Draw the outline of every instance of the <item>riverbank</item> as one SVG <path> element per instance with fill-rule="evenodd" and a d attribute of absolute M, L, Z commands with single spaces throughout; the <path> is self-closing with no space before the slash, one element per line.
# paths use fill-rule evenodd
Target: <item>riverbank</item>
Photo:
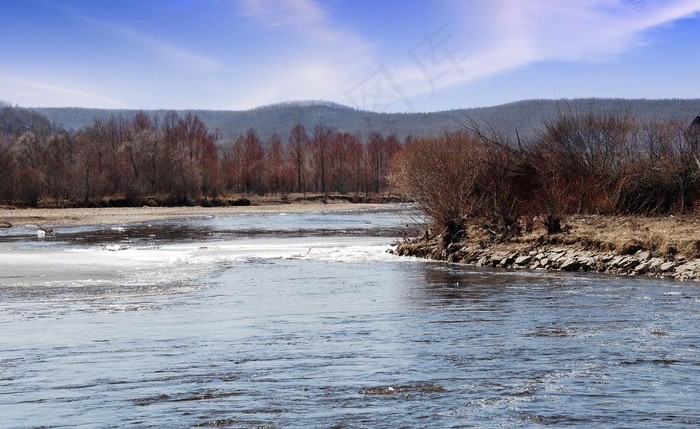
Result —
<path fill-rule="evenodd" d="M 257 197 L 249 199 L 250 205 L 204 207 L 200 206 L 156 207 L 147 206 L 137 207 L 71 208 L 18 208 L 5 206 L 0 209 L 0 227 L 23 226 L 29 224 L 38 225 L 44 228 L 51 228 L 59 226 L 97 225 L 193 218 L 211 216 L 222 216 L 243 213 L 298 213 L 318 211 L 372 209 L 383 207 L 383 203 L 360 203 L 351 202 L 344 198 L 314 196 L 295 198 L 274 197 Z"/>
<path fill-rule="evenodd" d="M 532 269 L 574 271 L 588 271 L 630 276 L 646 276 L 684 280 L 700 280 L 700 217 L 669 217 L 659 218 L 592 216 L 574 216 L 568 220 L 566 233 L 547 235 L 543 228 L 537 228 L 531 232 L 506 241 L 495 240 L 476 225 L 467 230 L 467 239 L 447 245 L 443 244 L 441 237 L 430 236 L 417 238 L 399 243 L 394 252 L 403 256 L 411 256 L 471 265 L 513 269 Z"/>

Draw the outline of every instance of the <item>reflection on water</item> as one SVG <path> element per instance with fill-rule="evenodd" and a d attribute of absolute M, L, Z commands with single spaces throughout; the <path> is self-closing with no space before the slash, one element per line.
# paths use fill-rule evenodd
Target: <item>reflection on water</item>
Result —
<path fill-rule="evenodd" d="M 692 284 L 571 274 L 478 269 L 392 257 L 384 252 L 388 240 L 369 230 L 366 235 L 340 236 L 229 237 L 191 236 L 188 242 L 164 241 L 149 250 L 132 241 L 127 251 L 105 252 L 103 241 L 92 247 L 64 242 L 51 249 L 23 246 L 27 255 L 46 254 L 65 263 L 77 252 L 107 273 L 102 277 L 58 284 L 39 280 L 0 288 L 0 426 L 5 427 L 300 427 L 598 427 L 697 427 L 700 365 L 699 341 L 700 293 Z M 231 227 L 192 223 L 183 229 L 209 228 L 212 233 Z M 142 277 L 129 277 L 130 268 L 140 268 Z M 109 259 L 122 258 L 116 270 Z"/>

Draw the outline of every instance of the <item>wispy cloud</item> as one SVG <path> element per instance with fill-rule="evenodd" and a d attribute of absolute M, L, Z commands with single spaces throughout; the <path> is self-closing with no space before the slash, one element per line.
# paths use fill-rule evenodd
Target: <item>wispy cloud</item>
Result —
<path fill-rule="evenodd" d="M 296 46 L 298 58 L 284 64 L 285 80 L 262 76 L 265 81 L 265 90 L 249 95 L 252 103 L 263 103 L 295 98 L 325 98 L 348 103 L 347 92 L 358 89 L 352 99 L 357 102 L 360 98 L 393 99 L 393 109 L 411 108 L 405 97 L 432 96 L 439 90 L 478 81 L 483 78 L 508 72 L 533 64 L 544 62 L 595 62 L 612 60 L 624 53 L 650 42 L 645 37 L 649 31 L 684 18 L 693 18 L 700 10 L 700 0 L 571 0 L 564 2 L 541 0 L 476 0 L 468 2 L 444 0 L 452 7 L 440 26 L 417 29 L 413 39 L 407 37 L 403 45 L 394 41 L 390 46 L 379 46 L 345 27 L 325 4 L 309 0 L 238 0 L 243 15 L 271 31 L 286 31 L 300 38 L 305 46 Z M 358 102 L 360 108 L 373 108 L 373 102 Z"/>
<path fill-rule="evenodd" d="M 315 25 L 323 25 L 327 18 L 327 12 L 312 0 L 241 0 L 243 14 L 264 24 L 271 27 L 284 26 Z"/>
<path fill-rule="evenodd" d="M 155 38 L 130 28 L 90 17 L 80 16 L 83 20 L 92 24 L 102 29 L 125 39 L 135 42 L 156 54 L 170 59 L 186 66 L 201 69 L 205 71 L 215 72 L 226 71 L 227 67 L 218 60 L 202 55 L 198 53 Z"/>
<path fill-rule="evenodd" d="M 107 97 L 78 89 L 25 79 L 12 76 L 0 75 L 0 82 L 4 82 L 15 88 L 16 93 L 18 88 L 25 88 L 27 93 L 36 90 L 40 91 L 42 99 L 49 100 L 52 98 L 50 94 L 60 95 L 61 100 L 60 105 L 63 106 L 69 105 L 77 107 L 82 106 L 88 106 L 93 107 L 96 105 L 107 107 L 120 108 L 126 108 L 128 105 L 120 101 Z M 71 101 L 66 102 L 65 96 L 69 96 Z"/>
<path fill-rule="evenodd" d="M 239 0 L 242 7 L 242 14 L 268 28 L 281 28 L 302 37 L 309 44 L 317 48 L 328 47 L 335 50 L 342 49 L 342 52 L 353 54 L 365 54 L 373 51 L 374 45 L 360 35 L 347 28 L 343 22 L 339 22 L 328 9 L 323 7 L 314 0 Z"/>
<path fill-rule="evenodd" d="M 550 61 L 586 62 L 610 60 L 625 52 L 650 42 L 645 39 L 646 33 L 658 27 L 672 24 L 680 19 L 696 17 L 700 10 L 700 0 L 572 0 L 564 2 L 529 0 L 486 0 L 467 4 L 457 1 L 455 15 L 459 21 L 448 27 L 451 34 L 450 46 L 444 48 L 469 54 L 460 58 L 459 71 L 447 60 L 432 71 L 433 76 L 441 76 L 428 86 L 425 74 L 418 70 L 415 63 L 404 67 L 396 72 L 397 81 L 412 95 L 426 93 L 438 89 L 471 82 L 487 76 L 507 72 L 535 63 Z"/>
<path fill-rule="evenodd" d="M 325 99 L 344 102 L 340 96 L 348 87 L 356 83 L 357 79 L 377 62 L 378 51 L 376 45 L 350 29 L 342 22 L 337 19 L 329 9 L 312 0 L 240 0 L 239 4 L 242 16 L 259 25 L 259 31 L 282 32 L 288 40 L 283 43 L 293 40 L 294 55 L 287 56 L 268 71 L 262 68 L 259 81 L 263 82 L 255 92 L 241 98 L 241 105 L 246 107 L 293 99 Z M 282 69 L 284 78 L 279 77 Z"/>

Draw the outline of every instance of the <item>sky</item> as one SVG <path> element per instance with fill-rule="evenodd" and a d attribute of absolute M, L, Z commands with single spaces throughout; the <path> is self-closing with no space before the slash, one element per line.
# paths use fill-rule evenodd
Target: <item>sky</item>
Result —
<path fill-rule="evenodd" d="M 700 0 L 59 0 L 0 0 L 0 100 L 26 107 L 92 107 L 97 108 L 242 110 L 289 101 L 322 100 L 378 112 L 426 112 L 497 105 L 527 99 L 590 98 L 700 98 Z"/>

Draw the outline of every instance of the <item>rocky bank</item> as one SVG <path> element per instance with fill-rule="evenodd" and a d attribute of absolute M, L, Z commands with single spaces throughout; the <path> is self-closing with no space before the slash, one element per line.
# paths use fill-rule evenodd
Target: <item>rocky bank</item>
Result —
<path fill-rule="evenodd" d="M 499 243 L 491 245 L 472 243 L 457 243 L 444 247 L 439 239 L 430 240 L 417 239 L 398 244 L 393 252 L 398 255 L 419 257 L 450 262 L 486 267 L 514 269 L 578 271 L 605 273 L 628 276 L 647 276 L 683 280 L 700 280 L 700 259 L 694 258 L 688 259 L 678 255 L 659 256 L 648 250 L 638 250 L 630 254 L 619 254 L 613 251 L 599 251 L 582 249 L 575 245 L 531 243 Z"/>

